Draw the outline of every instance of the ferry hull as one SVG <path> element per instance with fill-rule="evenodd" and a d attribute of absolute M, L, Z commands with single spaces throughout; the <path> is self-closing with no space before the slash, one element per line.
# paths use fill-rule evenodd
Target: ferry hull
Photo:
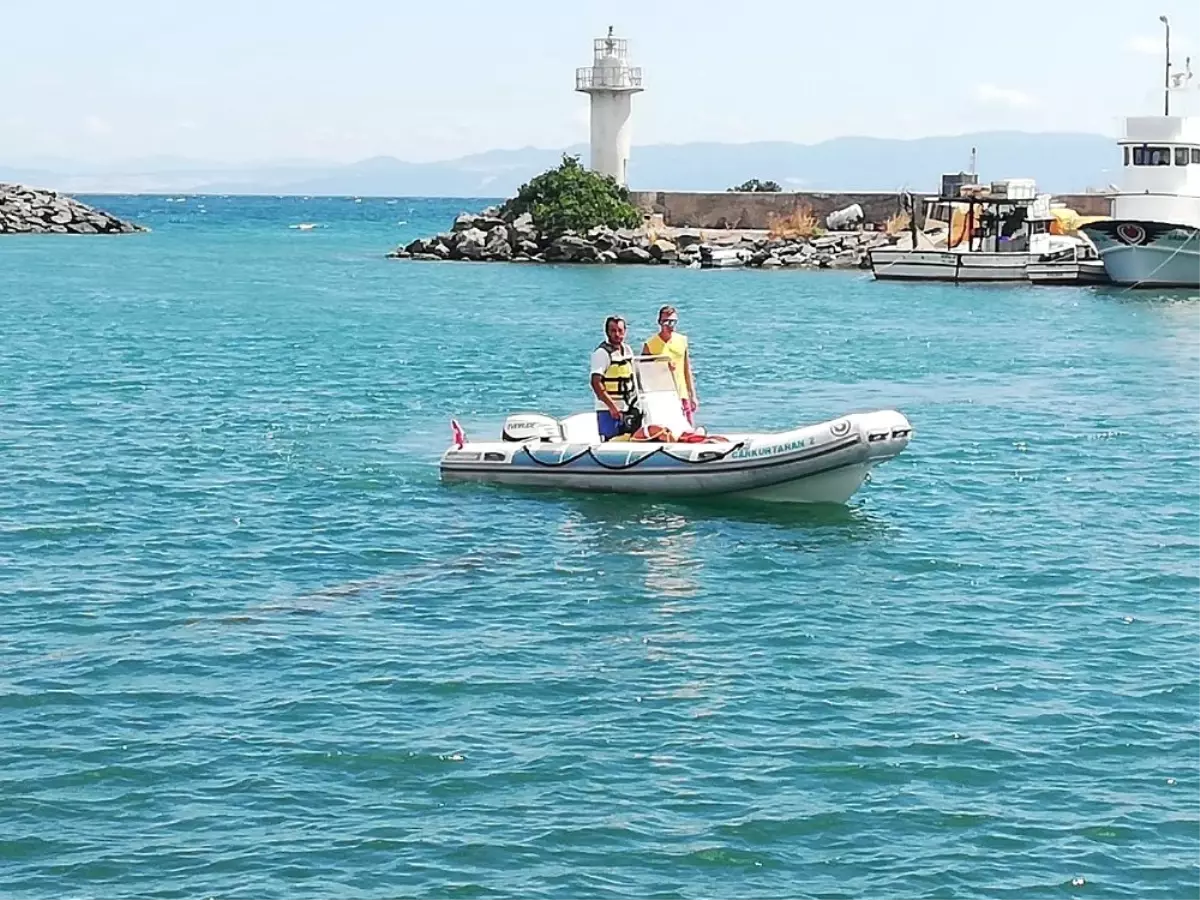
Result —
<path fill-rule="evenodd" d="M 1111 282 L 1121 286 L 1156 288 L 1200 288 L 1200 229 L 1193 226 L 1125 219 L 1088 223 L 1081 229 L 1095 245 Z"/>

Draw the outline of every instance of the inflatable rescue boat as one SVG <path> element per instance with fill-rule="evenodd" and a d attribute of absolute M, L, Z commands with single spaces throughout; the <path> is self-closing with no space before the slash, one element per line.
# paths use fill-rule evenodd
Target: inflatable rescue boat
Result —
<path fill-rule="evenodd" d="M 587 411 L 559 419 L 536 413 L 518 413 L 507 417 L 499 440 L 468 440 L 456 421 L 452 421 L 454 441 L 441 457 L 440 470 L 443 481 L 469 481 L 578 490 L 693 496 L 719 495 L 785 503 L 844 503 L 860 488 L 872 468 L 897 456 L 911 440 L 912 428 L 905 415 L 891 409 L 860 413 L 780 432 L 710 434 L 687 424 L 666 357 L 636 357 L 633 361 L 633 397 L 630 404 L 639 421 L 634 432 L 601 442 L 595 412 Z"/>

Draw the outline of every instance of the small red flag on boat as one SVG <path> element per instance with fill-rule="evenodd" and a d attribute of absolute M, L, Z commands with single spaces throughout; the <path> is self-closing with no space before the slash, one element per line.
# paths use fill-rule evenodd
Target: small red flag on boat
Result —
<path fill-rule="evenodd" d="M 465 435 L 457 420 L 452 418 L 451 423 L 453 435 L 453 440 L 456 446 L 461 449 L 464 445 L 465 441 Z"/>

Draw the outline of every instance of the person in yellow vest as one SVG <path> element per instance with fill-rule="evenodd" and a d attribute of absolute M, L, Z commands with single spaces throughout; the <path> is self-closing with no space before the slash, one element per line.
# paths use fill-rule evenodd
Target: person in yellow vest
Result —
<path fill-rule="evenodd" d="M 681 399 L 684 414 L 689 424 L 694 426 L 694 414 L 698 407 L 698 400 L 695 388 L 687 337 L 676 330 L 678 323 L 678 315 L 675 307 L 668 305 L 660 309 L 658 315 L 659 331 L 646 341 L 642 349 L 643 355 L 664 356 L 668 357 L 678 393 Z"/>
<path fill-rule="evenodd" d="M 629 410 L 629 402 L 633 389 L 632 350 L 624 341 L 627 327 L 624 319 L 618 316 L 609 316 L 605 322 L 606 339 L 591 354 L 591 385 L 596 398 L 595 405 L 599 434 L 602 441 L 610 440 L 625 431 L 625 417 Z"/>

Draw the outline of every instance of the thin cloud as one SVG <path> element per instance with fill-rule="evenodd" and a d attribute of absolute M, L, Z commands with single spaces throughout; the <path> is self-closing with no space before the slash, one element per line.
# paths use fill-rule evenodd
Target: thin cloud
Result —
<path fill-rule="evenodd" d="M 1149 55 L 1161 55 L 1164 51 L 1164 41 L 1160 39 L 1156 39 L 1144 36 L 1135 36 L 1130 39 L 1129 45 L 1129 49 L 1137 53 Z"/>
<path fill-rule="evenodd" d="M 1136 53 L 1163 58 L 1166 49 L 1165 34 L 1157 37 L 1151 37 L 1143 35 L 1135 36 L 1130 39 L 1128 45 L 1129 50 Z M 1176 62 L 1175 58 L 1177 53 L 1188 50 L 1190 44 L 1187 39 L 1176 34 L 1172 34 L 1171 40 L 1172 62 Z"/>
<path fill-rule="evenodd" d="M 978 100 L 985 103 L 1006 106 L 1013 108 L 1027 108 L 1036 104 L 1033 97 L 1017 89 L 1002 87 L 987 83 L 976 85 L 975 95 Z"/>
<path fill-rule="evenodd" d="M 112 133 L 112 129 L 111 125 L 99 116 L 93 114 L 85 117 L 83 123 L 85 128 L 90 134 L 97 135 L 106 135 Z"/>

